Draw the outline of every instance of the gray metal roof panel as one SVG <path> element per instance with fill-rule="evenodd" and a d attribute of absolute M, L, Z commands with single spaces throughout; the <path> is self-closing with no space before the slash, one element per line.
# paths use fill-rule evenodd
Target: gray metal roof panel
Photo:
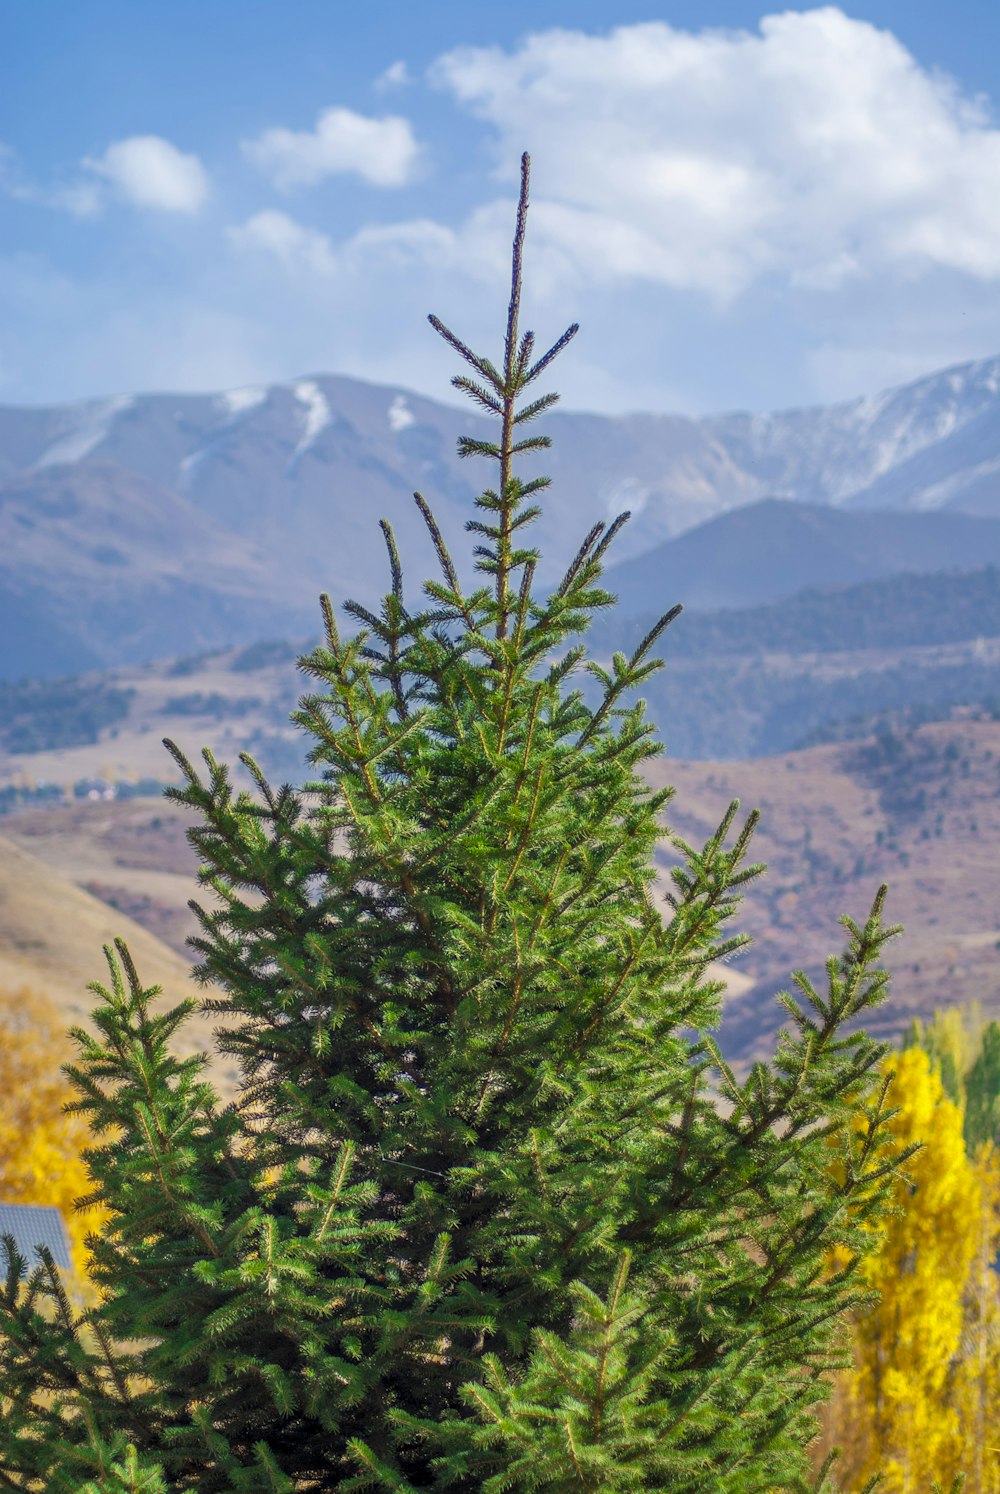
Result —
<path fill-rule="evenodd" d="M 57 1208 L 32 1205 L 11 1204 L 0 1202 L 0 1236 L 13 1235 L 18 1250 L 32 1267 L 37 1264 L 39 1246 L 47 1247 L 57 1265 L 67 1271 L 72 1269 L 69 1245 L 62 1216 Z"/>

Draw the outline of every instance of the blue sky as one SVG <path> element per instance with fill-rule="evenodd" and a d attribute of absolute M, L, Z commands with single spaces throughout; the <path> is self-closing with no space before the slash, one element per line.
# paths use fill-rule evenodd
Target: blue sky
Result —
<path fill-rule="evenodd" d="M 866 394 L 941 366 L 1000 352 L 1000 6 L 964 1 L 786 9 L 745 4 L 522 3 L 345 3 L 341 0 L 6 0 L 0 11 L 0 403 L 35 403 L 142 390 L 228 388 L 338 371 L 447 396 L 451 361 L 425 325 L 430 309 L 491 350 L 499 337 L 518 154 L 527 146 L 535 164 L 526 310 L 541 338 L 578 318 L 584 331 L 562 366 L 563 398 L 573 407 L 699 411 L 786 406 Z"/>

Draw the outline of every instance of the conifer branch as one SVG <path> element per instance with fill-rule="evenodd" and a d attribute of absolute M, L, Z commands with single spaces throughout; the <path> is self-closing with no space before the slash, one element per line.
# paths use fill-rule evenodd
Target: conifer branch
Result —
<path fill-rule="evenodd" d="M 514 424 L 518 425 L 534 419 L 559 401 L 559 394 L 549 393 L 520 408 L 514 418 Z M 551 440 L 547 440 L 546 445 L 551 445 Z"/>
<path fill-rule="evenodd" d="M 434 315 L 430 314 L 427 319 L 436 332 L 467 362 L 477 369 L 490 385 L 499 392 L 502 388 L 502 380 L 497 370 L 488 360 L 479 357 Z"/>
<path fill-rule="evenodd" d="M 338 631 L 330 597 L 325 591 L 320 598 L 321 609 L 324 623 L 327 646 L 335 653 L 339 651 L 340 643 Z"/>
<path fill-rule="evenodd" d="M 602 562 L 605 554 L 619 532 L 631 518 L 631 511 L 626 510 L 621 513 L 612 521 L 594 554 L 593 559 L 598 562 Z"/>
<path fill-rule="evenodd" d="M 551 365 L 579 332 L 579 324 L 573 322 L 549 349 L 524 375 L 522 387 L 526 387 Z"/>
<path fill-rule="evenodd" d="M 454 387 L 468 394 L 489 413 L 502 416 L 503 407 L 501 402 L 483 386 L 464 376 L 458 376 L 451 381 Z"/>
<path fill-rule="evenodd" d="M 592 528 L 585 538 L 555 592 L 555 596 L 560 599 L 564 597 L 577 577 L 595 544 L 604 531 L 605 525 L 603 521 L 599 521 Z"/>
<path fill-rule="evenodd" d="M 431 509 L 421 494 L 416 492 L 414 498 L 430 534 L 441 568 L 449 587 L 457 598 L 460 594 L 460 588 L 457 573 Z"/>
<path fill-rule="evenodd" d="M 392 594 L 398 601 L 402 601 L 402 569 L 398 549 L 393 531 L 390 523 L 384 519 L 380 519 L 379 523 L 387 548 L 390 564 Z"/>

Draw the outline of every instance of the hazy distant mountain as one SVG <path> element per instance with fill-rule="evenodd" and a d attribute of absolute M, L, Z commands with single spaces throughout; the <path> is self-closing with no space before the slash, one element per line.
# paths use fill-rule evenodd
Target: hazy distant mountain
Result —
<path fill-rule="evenodd" d="M 298 632 L 313 624 L 315 608 L 306 608 L 265 560 L 263 547 L 215 521 L 184 497 L 114 465 L 93 462 L 48 466 L 0 485 L 0 678 L 69 673 L 97 665 L 140 661 L 167 652 L 189 651 L 230 637 L 255 636 L 279 626 Z"/>
<path fill-rule="evenodd" d="M 666 667 L 645 682 L 641 690 L 672 757 L 725 759 L 771 755 L 814 743 L 864 737 L 886 723 L 913 725 L 968 713 L 1000 720 L 1000 567 L 989 565 L 977 570 L 887 576 L 846 587 L 811 588 L 774 603 L 713 611 L 685 610 L 655 646 Z M 655 619 L 654 612 L 630 618 L 615 611 L 593 627 L 588 642 L 595 656 L 606 658 L 617 648 L 630 653 Z M 722 518 L 673 543 L 677 546 L 728 521 Z M 889 515 L 895 522 L 942 517 Z M 884 518 L 880 515 L 832 515 L 836 519 Z"/>
<path fill-rule="evenodd" d="M 482 434 L 488 424 L 473 412 L 349 378 L 319 376 L 281 385 L 205 395 L 125 396 L 45 409 L 0 408 L 0 678 L 110 664 L 313 627 L 319 589 L 371 601 L 383 587 L 386 561 L 377 518 L 389 517 L 397 532 L 412 586 L 435 566 L 411 496 L 422 489 L 459 554 L 468 549 L 461 532 L 475 493 L 489 478 L 482 462 L 459 462 L 454 447 L 459 433 Z M 647 611 L 650 585 L 695 605 L 732 605 L 771 598 L 812 581 L 850 582 L 895 570 L 932 568 L 919 557 L 936 547 L 935 566 L 984 564 L 996 551 L 974 549 L 973 530 L 938 512 L 924 531 L 907 523 L 918 509 L 1000 518 L 1000 358 L 955 368 L 883 395 L 830 407 L 762 415 L 609 417 L 558 412 L 546 423 L 555 445 L 542 464 L 554 477 L 535 536 L 551 576 L 559 572 L 594 519 L 630 508 L 634 515 L 616 551 L 619 564 L 654 555 L 624 605 Z M 774 496 L 829 508 L 902 510 L 873 528 L 825 527 L 814 511 L 796 527 L 791 506 L 760 503 Z M 663 572 L 657 546 L 693 530 L 678 573 Z M 744 509 L 743 530 L 696 529 L 733 509 Z"/>
<path fill-rule="evenodd" d="M 713 612 L 685 610 L 655 648 L 666 666 L 646 681 L 641 692 L 672 756 L 727 759 L 775 754 L 806 744 L 865 737 L 887 724 L 907 725 L 971 714 L 1000 721 L 1000 567 L 988 566 L 977 571 L 897 576 L 841 589 L 810 589 L 778 603 Z M 5 784 L 76 782 L 109 773 L 124 780 L 155 779 L 171 769 L 160 742 L 165 733 L 196 753 L 206 741 L 231 762 L 246 748 L 276 780 L 300 779 L 306 771 L 302 743 L 288 722 L 303 685 L 293 663 L 310 645 L 303 636 L 295 642 L 274 640 L 51 681 L 0 682 L 0 816 L 4 812 Z M 632 651 L 652 619 L 611 617 L 592 629 L 588 642 L 592 655 L 603 660 L 616 648 Z M 597 687 L 580 673 L 576 682 L 593 700 Z"/>
<path fill-rule="evenodd" d="M 715 610 L 686 609 L 657 648 L 669 661 L 753 657 L 769 654 L 802 655 L 875 651 L 896 656 L 903 650 L 969 643 L 974 655 L 981 640 L 1000 640 L 1000 567 L 991 564 L 977 570 L 901 574 L 841 587 L 811 587 L 776 602 Z M 587 638 L 592 652 L 603 657 L 618 649 L 631 653 L 663 610 L 631 616 L 616 608 L 592 626 Z M 991 691 L 1000 698 L 999 678 Z"/>
<path fill-rule="evenodd" d="M 772 498 L 727 512 L 631 560 L 609 567 L 605 584 L 619 597 L 622 614 L 645 617 L 679 602 L 689 607 L 708 609 L 751 606 L 789 596 L 807 587 L 848 585 L 904 573 L 928 573 L 951 569 L 966 571 L 1000 561 L 1000 518 L 981 518 L 955 512 L 848 511 Z"/>

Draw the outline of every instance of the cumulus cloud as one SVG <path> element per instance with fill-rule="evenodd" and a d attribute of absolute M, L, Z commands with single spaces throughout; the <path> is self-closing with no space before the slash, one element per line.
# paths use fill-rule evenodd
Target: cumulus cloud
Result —
<path fill-rule="evenodd" d="M 201 207 L 209 192 L 208 177 L 198 157 L 181 151 L 170 142 L 157 135 L 130 137 L 111 144 L 100 158 L 84 160 L 87 169 L 106 182 L 120 195 L 137 206 L 192 215 Z"/>
<path fill-rule="evenodd" d="M 429 219 L 410 220 L 396 224 L 365 226 L 335 246 L 327 233 L 303 224 L 280 210 L 264 210 L 226 232 L 235 250 L 278 262 L 298 283 L 306 285 L 311 277 L 330 278 L 340 274 L 373 284 L 380 273 L 412 269 L 416 263 L 434 267 L 438 272 L 459 270 L 467 252 L 468 237 Z"/>
<path fill-rule="evenodd" d="M 327 367 L 442 394 L 453 369 L 448 350 L 428 333 L 423 313 L 435 309 L 475 346 L 494 347 L 506 295 L 518 155 L 529 143 L 535 160 L 524 316 L 541 338 L 580 318 L 585 330 L 560 370 L 559 385 L 569 405 L 608 410 L 758 408 L 845 397 L 1000 348 L 1000 133 L 985 104 L 919 64 L 893 35 L 828 7 L 767 16 L 755 31 L 683 31 L 661 22 L 622 26 L 603 34 L 547 29 L 508 47 L 463 48 L 440 57 L 429 74 L 452 107 L 459 199 L 438 182 L 439 217 L 370 224 L 249 208 L 228 232 L 228 255 L 202 233 L 185 235 L 187 297 L 162 316 L 142 283 L 123 281 L 121 269 L 80 283 L 74 392 L 219 378 L 217 346 L 226 343 L 226 380 L 233 386 Z M 343 172 L 382 186 L 409 182 L 422 169 L 421 148 L 409 123 L 328 109 L 311 130 L 267 129 L 243 149 L 281 187 L 306 185 Z M 4 347 L 20 396 L 49 394 L 55 367 L 63 379 L 69 311 L 54 293 L 28 297 L 24 268 Z M 98 162 L 44 189 L 27 182 L 13 157 L 0 151 L 0 188 L 85 216 L 122 193 L 138 199 L 119 142 Z M 380 90 L 410 86 L 415 120 L 423 83 L 395 64 L 376 84 Z M 467 176 L 486 144 L 497 171 L 470 201 Z M 216 306 L 232 321 L 227 333 L 202 312 Z M 100 325 L 103 364 L 93 365 L 94 327 Z"/>
<path fill-rule="evenodd" d="M 646 280 L 729 299 L 769 274 L 808 290 L 833 290 L 854 279 L 887 271 L 913 277 L 938 266 L 988 280 L 1000 275 L 1000 136 L 982 103 L 962 96 L 952 80 L 924 71 L 894 35 L 831 7 L 765 16 L 757 32 L 710 30 L 690 34 L 660 22 L 622 26 L 604 36 L 556 29 L 529 36 L 516 50 L 467 46 L 442 55 L 432 67 L 431 79 L 495 131 L 498 160 L 510 171 L 523 141 L 529 141 L 544 174 L 535 215 L 535 231 L 586 279 Z"/>
<path fill-rule="evenodd" d="M 419 165 L 420 149 L 408 120 L 396 115 L 373 118 L 336 106 L 320 113 L 313 131 L 294 131 L 282 126 L 268 129 L 255 139 L 242 143 L 246 156 L 281 188 L 313 185 L 332 174 L 355 173 L 374 185 L 385 188 L 403 186 L 414 178 Z"/>
<path fill-rule="evenodd" d="M 257 255 L 247 272 L 267 277 L 280 264 L 280 293 L 305 306 L 323 305 L 338 328 L 357 325 L 356 367 L 371 376 L 420 365 L 403 326 L 419 331 L 424 310 L 442 308 L 473 342 L 491 337 L 491 312 L 505 292 L 518 156 L 527 141 L 535 157 L 525 321 L 539 330 L 581 317 L 600 355 L 588 360 L 585 339 L 564 369 L 564 393 L 571 403 L 605 408 L 771 406 L 845 397 L 996 349 L 1000 300 L 983 287 L 1000 285 L 1000 134 L 984 101 L 966 96 L 952 79 L 922 68 L 893 34 L 830 7 L 765 16 L 756 31 L 683 31 L 661 22 L 625 25 L 605 34 L 549 28 L 511 47 L 465 47 L 440 56 L 428 75 L 454 102 L 478 150 L 484 135 L 497 163 L 493 182 L 464 216 L 381 223 L 332 239 L 283 215 L 260 215 L 232 233 L 234 244 Z M 379 370 L 361 322 L 379 328 Z"/>
<path fill-rule="evenodd" d="M 242 225 L 232 227 L 227 231 L 230 241 L 238 251 L 261 254 L 275 259 L 287 269 L 294 270 L 304 269 L 311 273 L 326 276 L 334 274 L 337 268 L 337 257 L 328 236 L 319 231 L 300 224 L 288 215 L 278 210 L 264 210 L 254 215 Z"/>

